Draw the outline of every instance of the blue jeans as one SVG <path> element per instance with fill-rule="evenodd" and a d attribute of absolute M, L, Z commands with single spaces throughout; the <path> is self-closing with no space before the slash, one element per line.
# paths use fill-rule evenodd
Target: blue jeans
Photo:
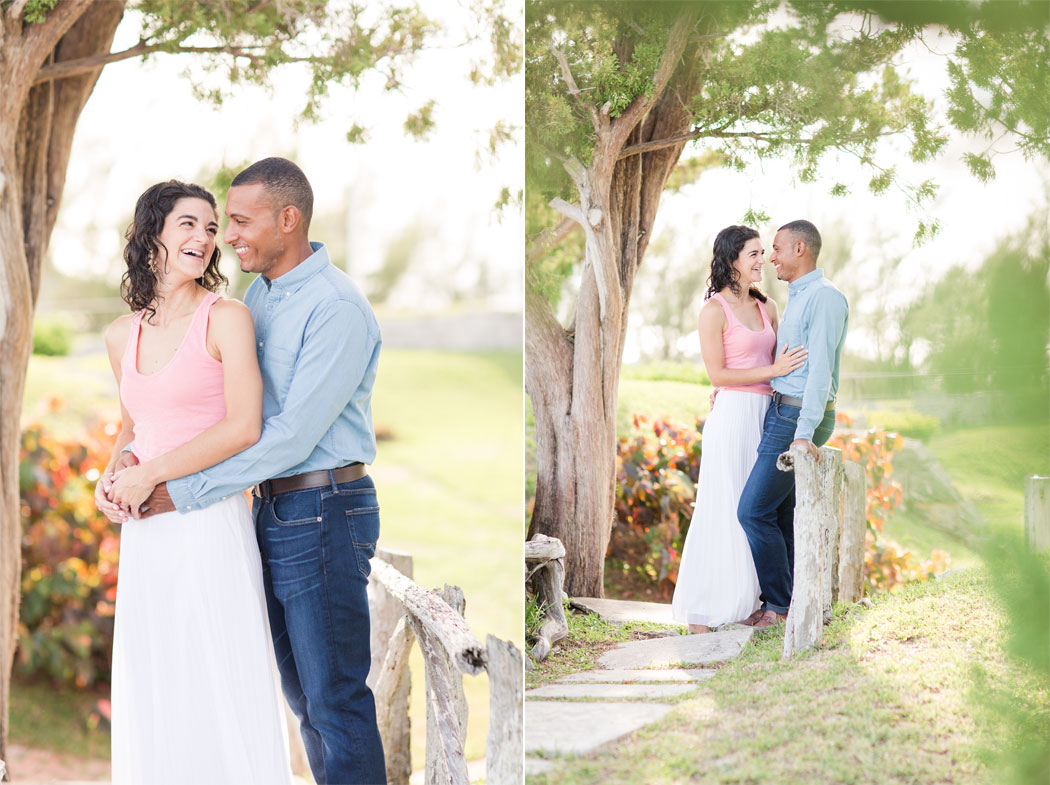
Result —
<path fill-rule="evenodd" d="M 263 565 L 263 575 L 271 633 L 284 694 L 300 721 L 301 733 L 312 772 L 317 784 L 386 783 L 384 754 L 377 724 L 374 697 L 366 682 L 370 667 L 370 626 L 366 586 L 379 532 L 379 509 L 373 480 L 368 475 L 352 482 L 253 499 L 253 512 Z"/>
<path fill-rule="evenodd" d="M 800 407 L 771 402 L 766 414 L 756 461 L 743 490 L 738 505 L 738 519 L 748 538 L 761 589 L 762 609 L 787 614 L 792 594 L 794 553 L 793 520 L 795 501 L 795 473 L 779 471 L 776 466 L 777 457 L 787 450 L 794 439 Z M 812 440 L 819 447 L 826 443 L 834 429 L 835 415 L 833 411 L 827 411 Z"/>

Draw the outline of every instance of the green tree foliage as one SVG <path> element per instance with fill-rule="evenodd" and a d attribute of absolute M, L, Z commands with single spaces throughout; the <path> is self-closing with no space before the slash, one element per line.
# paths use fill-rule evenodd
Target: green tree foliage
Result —
<path fill-rule="evenodd" d="M 1043 405 L 1032 413 L 1045 417 L 1048 388 L 1047 346 L 1050 339 L 1050 246 L 1043 212 L 1030 222 L 1027 230 L 1000 243 L 976 271 L 954 268 L 909 309 L 901 326 L 910 342 L 925 341 L 930 351 L 921 369 L 938 378 L 945 392 L 1006 391 L 1014 409 L 1003 414 L 1022 414 L 1040 399 Z"/>

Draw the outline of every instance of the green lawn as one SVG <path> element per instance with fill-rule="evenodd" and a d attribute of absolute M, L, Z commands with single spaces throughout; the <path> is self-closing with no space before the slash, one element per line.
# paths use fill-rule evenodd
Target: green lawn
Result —
<path fill-rule="evenodd" d="M 393 438 L 380 442 L 376 464 L 369 470 L 376 481 L 382 511 L 381 546 L 410 552 L 414 556 L 415 580 L 427 589 L 453 583 L 464 588 L 467 620 L 483 644 L 487 633 L 521 644 L 523 617 L 522 511 L 522 421 L 521 417 L 522 355 L 518 352 L 459 353 L 384 349 L 373 399 L 376 428 L 389 430 Z M 114 382 L 99 341 L 96 350 L 68 358 L 33 357 L 30 363 L 23 417 L 38 411 L 40 398 L 57 395 L 68 405 L 57 415 L 58 427 L 70 433 L 97 415 L 116 416 Z M 40 706 L 39 693 L 18 684 L 14 686 L 13 742 L 47 746 L 67 752 L 108 755 L 108 744 L 84 747 L 64 732 L 43 735 L 42 727 L 69 727 L 61 718 L 29 725 L 26 718 Z M 487 682 L 484 675 L 464 678 L 470 710 L 467 758 L 484 757 L 488 711 Z M 422 767 L 425 733 L 423 664 L 417 648 L 413 661 L 413 758 L 415 767 Z"/>
<path fill-rule="evenodd" d="M 1018 737 L 1018 719 L 1023 713 L 1036 732 L 1026 738 L 1038 746 L 1050 719 L 1050 695 L 1045 678 L 1004 659 L 1002 651 L 1006 620 L 982 570 L 971 571 L 876 598 L 874 607 L 839 606 L 820 650 L 781 662 L 783 624 L 756 636 L 739 659 L 722 667 L 693 697 L 679 703 L 669 715 L 625 741 L 582 759 L 565 760 L 552 774 L 528 779 L 536 785 L 607 783 L 619 785 L 669 785 L 682 782 L 817 785 L 828 783 L 949 783 L 961 785 L 1006 781 L 993 766 L 993 778 L 985 762 L 988 749 L 1006 750 Z M 570 645 L 564 655 L 556 648 L 547 669 L 558 668 L 558 659 L 578 657 Z M 990 710 L 989 705 L 1007 702 L 1010 718 Z"/>

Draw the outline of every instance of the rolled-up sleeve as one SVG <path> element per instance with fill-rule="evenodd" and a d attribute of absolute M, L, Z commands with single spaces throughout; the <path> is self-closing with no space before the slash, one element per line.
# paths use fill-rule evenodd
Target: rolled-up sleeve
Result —
<path fill-rule="evenodd" d="M 813 314 L 806 341 L 808 352 L 808 371 L 803 396 L 803 402 L 795 433 L 795 439 L 804 439 L 812 441 L 815 431 L 823 419 L 832 383 L 832 374 L 839 345 L 844 335 L 848 318 L 848 305 L 844 296 L 836 290 L 828 288 L 814 294 L 813 301 L 809 304 Z"/>
<path fill-rule="evenodd" d="M 306 460 L 351 399 L 366 373 L 373 365 L 373 356 L 379 349 L 379 333 L 358 304 L 344 300 L 334 300 L 322 305 L 310 316 L 282 410 L 277 414 L 264 420 L 259 442 L 211 468 L 168 482 L 168 492 L 179 511 L 187 511 L 206 506 L 268 479 L 278 476 Z"/>

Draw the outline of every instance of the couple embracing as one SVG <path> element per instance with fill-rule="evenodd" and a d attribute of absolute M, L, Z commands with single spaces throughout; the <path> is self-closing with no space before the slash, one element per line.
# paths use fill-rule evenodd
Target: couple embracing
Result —
<path fill-rule="evenodd" d="M 699 331 L 704 364 L 716 392 L 703 432 L 703 450 L 696 499 L 672 603 L 673 616 L 696 633 L 734 622 L 764 629 L 786 618 L 792 600 L 794 476 L 775 467 L 778 455 L 800 444 L 819 462 L 819 448 L 830 438 L 834 425 L 840 363 L 848 321 L 848 302 L 816 266 L 821 246 L 820 234 L 812 223 L 800 219 L 782 226 L 775 235 L 771 259 L 779 280 L 788 282 L 788 302 L 782 319 L 775 303 L 758 289 L 765 253 L 757 230 L 743 226 L 729 226 L 716 236 L 707 300 L 700 314 Z"/>
<path fill-rule="evenodd" d="M 119 318 L 106 330 L 106 345 L 121 395 L 122 431 L 94 495 L 98 508 L 122 528 L 112 667 L 112 782 L 117 783 L 291 783 L 287 738 L 270 665 L 271 639 L 285 697 L 297 715 L 310 766 L 317 783 L 385 783 L 384 759 L 372 693 L 365 682 L 370 666 L 367 578 L 379 531 L 379 509 L 374 484 L 364 469 L 376 454 L 370 402 L 382 339 L 371 307 L 349 278 L 330 263 L 325 245 L 308 240 L 314 193 L 301 169 L 286 158 L 267 158 L 238 173 L 227 195 L 224 240 L 238 255 L 243 272 L 258 273 L 242 303 L 220 297 L 217 203 L 213 195 L 199 186 L 172 180 L 154 185 L 140 196 L 127 237 L 122 295 L 133 313 Z M 242 492 L 252 487 L 252 512 Z"/>

